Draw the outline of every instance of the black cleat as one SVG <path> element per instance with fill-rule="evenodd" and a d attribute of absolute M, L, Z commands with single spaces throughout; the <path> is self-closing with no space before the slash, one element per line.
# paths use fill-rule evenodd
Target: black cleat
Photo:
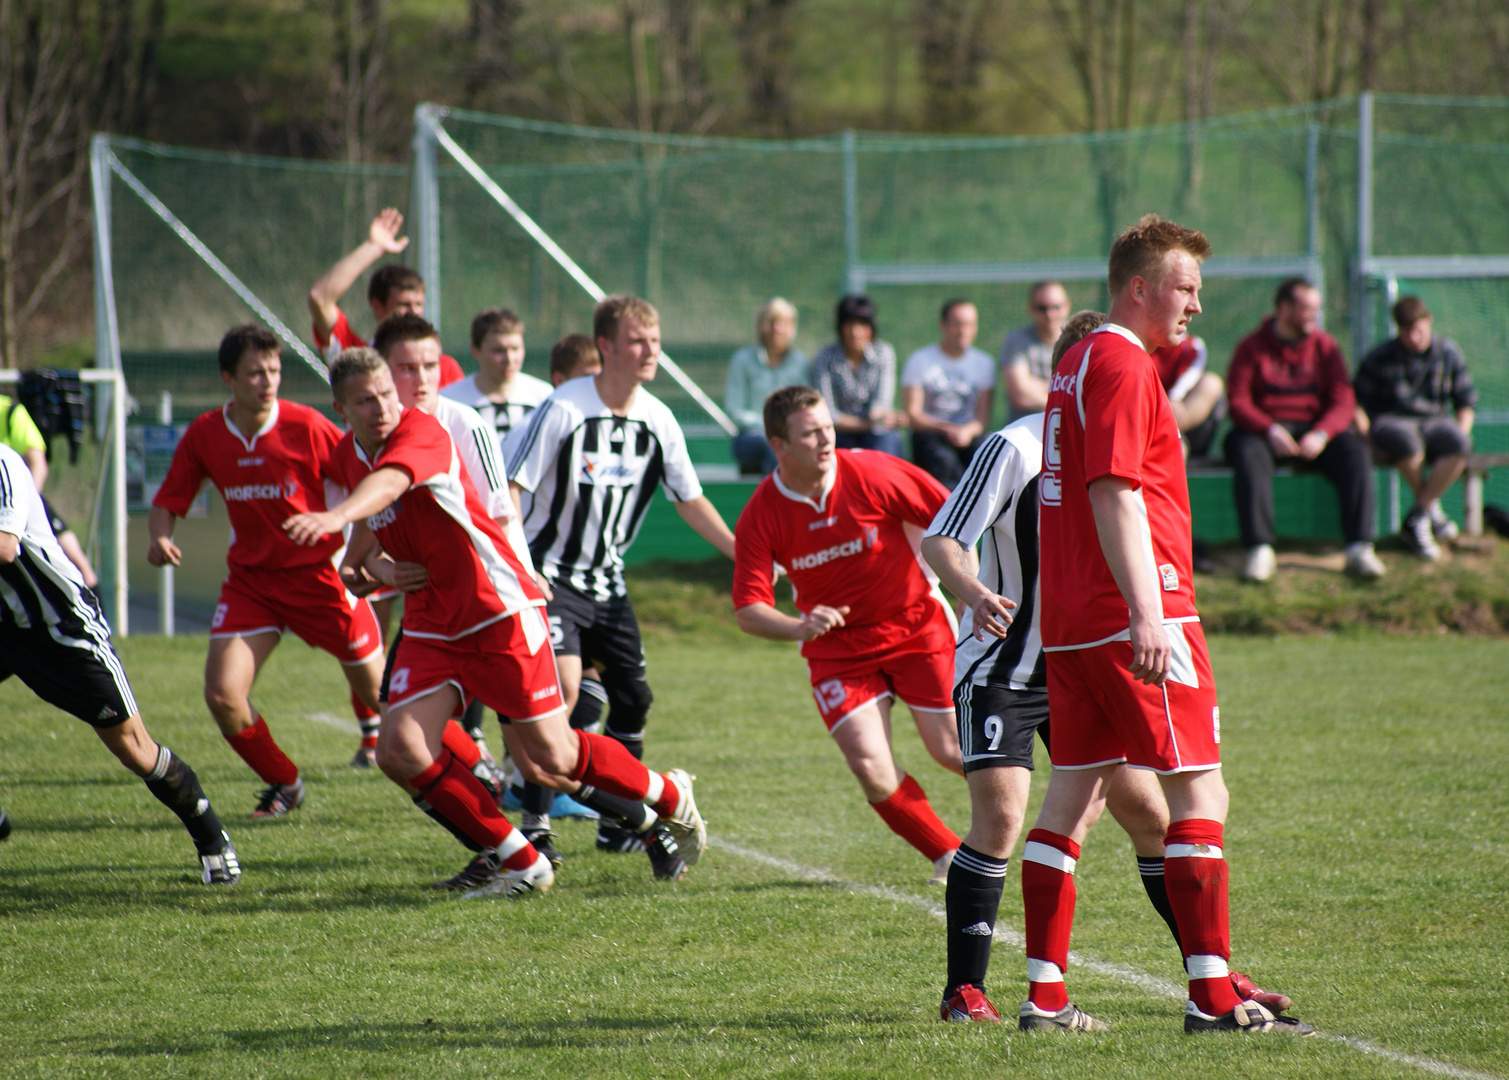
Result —
<path fill-rule="evenodd" d="M 641 848 L 641 838 L 630 829 L 614 821 L 600 820 L 595 841 L 597 850 L 612 853 L 631 853 Z"/>
<path fill-rule="evenodd" d="M 548 827 L 530 830 L 521 829 L 523 836 L 538 852 L 546 857 L 554 870 L 560 870 L 564 864 L 564 859 L 554 845 L 554 834 Z"/>
<path fill-rule="evenodd" d="M 351 768 L 363 770 L 374 768 L 376 764 L 376 748 L 363 745 L 359 747 L 349 764 Z"/>
<path fill-rule="evenodd" d="M 280 817 L 285 815 L 303 803 L 305 796 L 305 789 L 302 777 L 290 785 L 272 784 L 265 788 L 259 797 L 258 803 L 251 815 L 253 819 L 262 819 Z"/>
<path fill-rule="evenodd" d="M 494 850 L 489 849 L 477 854 L 461 872 L 451 878 L 433 883 L 430 887 L 437 890 L 445 890 L 458 892 L 476 889 L 488 883 L 498 872 L 501 864 Z"/>
<path fill-rule="evenodd" d="M 1186 1001 L 1184 1029 L 1186 1033 L 1221 1032 L 1238 1032 L 1246 1034 L 1271 1033 L 1304 1037 L 1315 1034 L 1315 1029 L 1309 1025 L 1291 1018 L 1278 1016 L 1253 1000 L 1241 1002 L 1230 1012 L 1220 1016 L 1210 1016 L 1200 1011 L 1192 1001 Z"/>
<path fill-rule="evenodd" d="M 222 885 L 233 886 L 240 880 L 241 872 L 236 851 L 227 834 L 222 830 L 223 846 L 219 851 L 200 856 L 202 870 L 201 879 L 204 885 Z"/>
<path fill-rule="evenodd" d="M 10 836 L 12 829 L 12 824 L 6 812 L 0 808 L 0 841 L 4 841 Z"/>
<path fill-rule="evenodd" d="M 654 877 L 659 880 L 673 881 L 680 880 L 687 872 L 687 865 L 681 855 L 675 838 L 667 826 L 663 824 L 657 824 L 642 839 L 642 844 L 651 862 Z"/>

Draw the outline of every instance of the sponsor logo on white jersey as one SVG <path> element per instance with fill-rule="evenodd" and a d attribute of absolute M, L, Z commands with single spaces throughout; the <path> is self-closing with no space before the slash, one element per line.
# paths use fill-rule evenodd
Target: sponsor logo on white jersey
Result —
<path fill-rule="evenodd" d="M 582 465 L 579 475 L 580 482 L 605 486 L 632 487 L 639 483 L 645 471 L 649 459 L 626 459 L 619 453 L 583 452 Z"/>

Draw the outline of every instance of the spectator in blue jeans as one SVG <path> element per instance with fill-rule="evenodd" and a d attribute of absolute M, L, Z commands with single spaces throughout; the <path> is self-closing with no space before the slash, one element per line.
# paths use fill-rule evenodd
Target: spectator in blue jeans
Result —
<path fill-rule="evenodd" d="M 838 448 L 880 450 L 898 457 L 904 456 L 903 440 L 895 429 L 906 424 L 906 415 L 893 407 L 896 384 L 896 356 L 891 344 L 877 339 L 875 307 L 866 295 L 847 295 L 839 301 L 835 318 L 839 340 L 824 347 L 812 361 L 812 384 L 823 396 L 834 419 Z"/>
<path fill-rule="evenodd" d="M 1353 382 L 1359 409 L 1358 426 L 1369 438 L 1376 455 L 1396 467 L 1412 490 L 1417 503 L 1403 522 L 1403 536 L 1417 554 L 1431 561 L 1440 558 L 1439 540 L 1452 540 L 1459 530 L 1440 507 L 1439 498 L 1465 470 L 1478 395 L 1458 346 L 1449 339 L 1433 335 L 1433 315 L 1419 298 L 1405 295 L 1391 309 L 1398 335 L 1369 352 L 1358 368 Z"/>
<path fill-rule="evenodd" d="M 739 349 L 732 357 L 725 386 L 725 411 L 740 429 L 734 438 L 732 451 L 741 475 L 767 475 L 776 468 L 776 460 L 764 433 L 763 408 L 766 397 L 775 390 L 787 386 L 807 383 L 812 364 L 805 353 L 794 347 L 797 324 L 797 309 L 785 299 L 776 296 L 760 307 L 757 319 L 757 334 L 760 344 Z"/>

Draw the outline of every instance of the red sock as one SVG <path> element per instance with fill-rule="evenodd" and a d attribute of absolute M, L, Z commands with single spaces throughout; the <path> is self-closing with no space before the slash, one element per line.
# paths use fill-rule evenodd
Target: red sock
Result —
<path fill-rule="evenodd" d="M 510 869 L 522 869 L 532 864 L 538 856 L 533 848 L 499 812 L 491 797 L 476 778 L 445 749 L 431 766 L 409 781 L 432 808 L 482 847 L 497 849 Z"/>
<path fill-rule="evenodd" d="M 651 783 L 649 770 L 615 739 L 578 730 L 579 760 L 570 778 L 619 796 L 642 802 L 649 791 Z M 665 781 L 661 801 L 665 800 L 665 791 L 674 792 L 674 786 Z"/>
<path fill-rule="evenodd" d="M 662 785 L 660 797 L 649 805 L 661 819 L 668 819 L 674 814 L 679 806 L 679 789 L 665 774 L 654 774 Z"/>
<path fill-rule="evenodd" d="M 1080 851 L 1079 845 L 1066 836 L 1041 829 L 1034 829 L 1029 832 L 1022 857 L 1022 885 L 1029 978 L 1029 1000 L 1041 1010 L 1057 1012 L 1070 1003 L 1063 979 L 1066 971 L 1076 897 L 1074 870 Z"/>
<path fill-rule="evenodd" d="M 225 739 L 234 751 L 238 753 L 264 783 L 286 785 L 296 783 L 299 777 L 298 769 L 275 742 L 263 718 L 259 714 L 253 726 Z"/>
<path fill-rule="evenodd" d="M 1219 822 L 1201 819 L 1187 819 L 1170 824 L 1165 837 L 1165 880 L 1169 901 L 1175 916 L 1189 974 L 1189 997 L 1202 1012 L 1215 1017 L 1229 1012 L 1240 1002 L 1229 978 L 1230 940 L 1228 904 L 1228 870 L 1222 853 L 1223 827 Z"/>
<path fill-rule="evenodd" d="M 889 827 L 931 861 L 935 861 L 946 853 L 957 849 L 962 842 L 938 817 L 931 807 L 923 790 L 913 777 L 907 774 L 893 793 L 884 800 L 870 805 Z"/>
<path fill-rule="evenodd" d="M 442 743 L 467 770 L 473 770 L 481 760 L 481 751 L 476 742 L 455 720 L 448 720 L 443 732 Z"/>
<path fill-rule="evenodd" d="M 353 688 L 350 693 L 350 702 L 361 733 L 361 744 L 364 748 L 376 746 L 378 730 L 380 720 L 379 714 L 366 706 Z"/>

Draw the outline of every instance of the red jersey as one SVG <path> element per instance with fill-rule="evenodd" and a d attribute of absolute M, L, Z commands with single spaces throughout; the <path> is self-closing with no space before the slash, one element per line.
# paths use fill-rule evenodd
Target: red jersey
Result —
<path fill-rule="evenodd" d="M 818 503 L 790 491 L 774 473 L 760 482 L 737 522 L 733 602 L 735 610 L 757 603 L 774 604 L 774 565 L 779 562 L 793 582 L 797 608 L 805 613 L 820 605 L 851 608 L 843 626 L 802 645 L 801 652 L 807 658 L 862 658 L 885 654 L 910 639 L 935 616 L 940 602 L 922 571 L 903 526 L 908 522 L 926 528 L 948 497 L 947 489 L 919 468 L 882 452 L 838 450 L 832 484 Z"/>
<path fill-rule="evenodd" d="M 395 560 L 423 564 L 430 573 L 426 587 L 405 595 L 402 629 L 410 637 L 455 640 L 526 608 L 543 606 L 545 602 L 528 570 L 519 561 L 505 535 L 487 513 L 460 462 L 449 433 L 439 421 L 418 409 L 407 409 L 374 460 L 370 460 L 350 432 L 342 438 L 332 458 L 332 471 L 350 491 L 375 469 L 393 466 L 409 476 L 413 486 L 391 505 L 365 521 L 387 553 Z"/>
<path fill-rule="evenodd" d="M 1191 517 L 1180 435 L 1155 365 L 1133 333 L 1108 322 L 1067 352 L 1053 376 L 1044 419 L 1043 469 L 1039 480 L 1041 555 L 1042 636 L 1045 649 L 1084 647 L 1129 637 L 1129 609 L 1103 554 L 1087 491 L 1092 481 L 1112 475 L 1131 482 L 1139 506 L 1143 571 L 1156 585 L 1165 621 L 1197 621 L 1192 575 Z"/>
<path fill-rule="evenodd" d="M 1189 391 L 1204 373 L 1207 360 L 1207 352 L 1203 340 L 1191 335 L 1178 345 L 1162 347 L 1151 352 L 1162 387 L 1172 401 L 1182 401 Z"/>
<path fill-rule="evenodd" d="M 152 502 L 179 517 L 185 516 L 205 480 L 211 481 L 224 500 L 232 530 L 227 562 L 230 567 L 287 569 L 329 562 L 345 541 L 337 534 L 308 547 L 289 540 L 281 525 L 292 515 L 327 510 L 325 481 L 333 478 L 328 464 L 342 432 L 316 410 L 294 402 L 276 401 L 265 425 L 248 439 L 229 418 L 229 406 L 201 415 L 189 425 L 176 449 L 167 475 Z"/>
<path fill-rule="evenodd" d="M 368 345 L 351 327 L 344 312 L 339 310 L 338 318 L 329 336 L 323 339 L 317 328 L 314 328 L 314 339 L 318 350 L 328 365 L 332 363 L 342 350 Z M 440 386 L 445 387 L 464 378 L 465 374 L 458 362 L 451 356 L 442 353 L 440 360 Z"/>

